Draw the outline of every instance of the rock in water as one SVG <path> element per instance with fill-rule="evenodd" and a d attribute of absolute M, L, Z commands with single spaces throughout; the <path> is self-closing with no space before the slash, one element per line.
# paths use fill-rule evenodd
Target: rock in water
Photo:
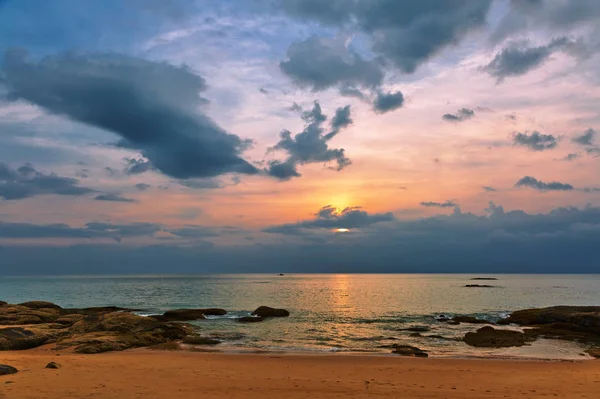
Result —
<path fill-rule="evenodd" d="M 477 284 L 468 284 L 463 287 L 470 288 L 493 288 L 495 287 L 491 285 L 487 285 L 483 284 L 484 285 Z"/>
<path fill-rule="evenodd" d="M 465 334 L 463 341 L 470 346 L 479 347 L 486 347 L 495 348 L 519 346 L 523 346 L 531 340 L 526 334 L 517 331 L 505 330 L 500 330 L 487 326 L 477 330 L 477 332 L 469 332 Z"/>
<path fill-rule="evenodd" d="M 49 362 L 45 367 L 45 368 L 50 369 L 57 369 L 61 368 L 61 365 L 57 363 L 53 362 Z"/>
<path fill-rule="evenodd" d="M 417 357 L 428 357 L 428 354 L 424 351 L 416 347 L 415 347 L 408 345 L 398 345 L 396 344 L 392 346 L 393 350 L 392 353 L 397 354 L 402 356 Z"/>
<path fill-rule="evenodd" d="M 223 309 L 213 308 L 208 308 L 206 309 L 180 309 L 170 310 L 164 313 L 163 315 L 151 316 L 153 318 L 160 321 L 191 321 L 195 320 L 204 319 L 206 315 L 223 315 L 227 314 L 227 311 Z"/>
<path fill-rule="evenodd" d="M 485 320 L 476 318 L 472 316 L 455 316 L 450 320 L 461 323 L 476 324 L 493 324 L 492 322 Z"/>
<path fill-rule="evenodd" d="M 277 309 L 266 306 L 261 306 L 255 310 L 252 314 L 253 315 L 259 316 L 264 318 L 275 317 L 287 317 L 289 316 L 289 312 L 287 310 L 283 309 Z"/>
<path fill-rule="evenodd" d="M 0 375 L 3 375 L 14 374 L 18 372 L 18 370 L 14 367 L 8 365 L 0 364 Z"/>

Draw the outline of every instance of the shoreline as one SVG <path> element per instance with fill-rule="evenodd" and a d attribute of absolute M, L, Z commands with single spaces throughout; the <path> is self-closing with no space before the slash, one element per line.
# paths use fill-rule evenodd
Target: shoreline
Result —
<path fill-rule="evenodd" d="M 20 370 L 17 374 L 0 376 L 0 398 L 19 399 L 71 399 L 87 397 L 102 397 L 118 399 L 149 398 L 258 398 L 269 397 L 303 398 L 362 397 L 370 396 L 395 398 L 399 397 L 422 398 L 536 398 L 557 396 L 563 398 L 594 397 L 600 387 L 600 362 L 580 361 L 554 361 L 491 359 L 409 358 L 391 355 L 310 353 L 237 353 L 151 350 L 143 348 L 89 355 L 54 350 L 47 346 L 28 350 L 0 352 L 1 363 L 11 364 Z M 62 367 L 56 370 L 43 368 L 50 362 L 59 363 Z"/>

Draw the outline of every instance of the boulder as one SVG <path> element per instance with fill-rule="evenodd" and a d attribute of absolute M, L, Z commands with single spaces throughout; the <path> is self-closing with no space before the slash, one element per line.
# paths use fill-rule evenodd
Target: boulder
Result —
<path fill-rule="evenodd" d="M 204 319 L 206 315 L 226 315 L 227 311 L 223 309 L 215 308 L 208 308 L 204 309 L 180 309 L 170 310 L 164 313 L 163 315 L 151 316 L 157 320 L 164 321 L 191 321 L 195 320 Z"/>
<path fill-rule="evenodd" d="M 455 316 L 450 320 L 461 323 L 476 324 L 493 324 L 492 322 L 474 317 L 472 316 Z"/>
<path fill-rule="evenodd" d="M 22 327 L 10 327 L 0 329 L 0 350 L 20 350 L 33 348 L 53 341 L 59 336 L 59 332 L 53 332 L 46 324 L 41 326 L 31 327 L 26 328 Z"/>
<path fill-rule="evenodd" d="M 261 322 L 264 320 L 263 317 L 259 316 L 245 316 L 237 319 L 238 322 L 248 323 Z"/>
<path fill-rule="evenodd" d="M 0 376 L 5 375 L 14 374 L 18 372 L 18 371 L 16 368 L 9 365 L 0 364 Z"/>
<path fill-rule="evenodd" d="M 61 368 L 61 365 L 57 363 L 53 362 L 49 362 L 45 367 L 45 368 L 50 369 L 57 369 Z"/>
<path fill-rule="evenodd" d="M 61 307 L 55 304 L 50 302 L 40 301 L 32 301 L 28 302 L 22 303 L 19 305 L 22 306 L 33 309 L 62 309 Z"/>
<path fill-rule="evenodd" d="M 215 345 L 221 343 L 219 340 L 214 339 L 206 337 L 198 336 L 189 336 L 184 338 L 182 342 L 185 344 L 196 345 Z"/>
<path fill-rule="evenodd" d="M 252 311 L 252 315 L 259 316 L 264 318 L 277 317 L 287 317 L 289 316 L 289 312 L 287 310 L 283 309 L 279 309 L 273 308 L 266 306 L 259 306 L 253 313 Z"/>
<path fill-rule="evenodd" d="M 522 346 L 531 341 L 531 338 L 521 332 L 516 331 L 495 329 L 492 327 L 487 326 L 479 329 L 475 332 L 469 332 L 465 334 L 463 341 L 470 346 L 479 347 L 483 347 L 498 348 L 505 347 Z"/>
<path fill-rule="evenodd" d="M 428 357 L 428 354 L 424 351 L 416 347 L 408 345 L 402 345 L 394 344 L 396 345 L 392 345 L 393 351 L 392 349 L 392 353 L 397 354 L 402 356 L 417 357 Z"/>

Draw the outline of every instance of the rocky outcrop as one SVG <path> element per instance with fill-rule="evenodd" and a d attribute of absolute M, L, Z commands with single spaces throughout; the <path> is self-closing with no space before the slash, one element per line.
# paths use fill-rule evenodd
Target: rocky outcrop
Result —
<path fill-rule="evenodd" d="M 125 308 L 107 307 L 76 309 L 64 309 L 51 303 L 35 301 L 18 305 L 4 304 L 0 313 L 0 324 L 6 327 L 0 327 L 0 350 L 17 350 L 33 348 L 45 344 L 55 343 L 57 349 L 72 347 L 79 353 L 96 353 L 155 345 L 181 339 L 193 333 L 193 327 L 189 325 L 159 321 L 148 317 L 142 317 L 122 310 Z"/>
<path fill-rule="evenodd" d="M 263 317 L 259 316 L 245 316 L 237 319 L 238 322 L 249 323 L 261 322 L 264 320 Z"/>
<path fill-rule="evenodd" d="M 518 331 L 494 329 L 495 328 L 487 326 L 479 329 L 475 332 L 469 332 L 465 334 L 463 341 L 470 346 L 479 347 L 498 348 L 505 347 L 522 346 L 533 340 L 530 337 L 523 333 Z"/>
<path fill-rule="evenodd" d="M 397 354 L 402 356 L 417 357 L 428 357 L 428 354 L 424 351 L 416 347 L 408 345 L 402 345 L 394 344 L 396 345 L 392 345 L 393 351 L 392 349 L 392 353 Z"/>
<path fill-rule="evenodd" d="M 170 310 L 161 315 L 150 316 L 154 319 L 161 321 L 191 321 L 195 320 L 204 319 L 208 315 L 226 315 L 227 311 L 223 309 L 215 308 L 208 308 L 204 309 L 182 309 Z"/>
<path fill-rule="evenodd" d="M 0 376 L 5 375 L 14 374 L 18 372 L 18 371 L 16 368 L 9 365 L 0 364 Z"/>
<path fill-rule="evenodd" d="M 287 317 L 289 316 L 289 312 L 287 310 L 283 309 L 279 309 L 273 308 L 266 306 L 261 306 L 255 310 L 252 314 L 252 315 L 259 316 L 264 318 L 279 317 Z"/>

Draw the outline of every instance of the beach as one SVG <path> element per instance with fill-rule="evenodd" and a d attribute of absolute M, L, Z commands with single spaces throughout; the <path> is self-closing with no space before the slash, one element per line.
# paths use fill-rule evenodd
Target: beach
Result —
<path fill-rule="evenodd" d="M 474 359 L 420 359 L 381 355 L 250 353 L 227 353 L 166 351 L 139 349 L 93 355 L 84 355 L 53 350 L 48 346 L 24 351 L 8 351 L 0 353 L 0 363 L 10 364 L 21 370 L 16 374 L 0 377 L 0 399 L 31 399 L 108 398 L 112 399 L 157 398 L 312 398 L 371 397 L 396 398 L 596 398 L 600 389 L 600 361 L 589 360 L 573 362 L 567 361 L 492 360 Z M 45 369 L 46 364 L 52 361 L 60 363 L 61 369 Z"/>

